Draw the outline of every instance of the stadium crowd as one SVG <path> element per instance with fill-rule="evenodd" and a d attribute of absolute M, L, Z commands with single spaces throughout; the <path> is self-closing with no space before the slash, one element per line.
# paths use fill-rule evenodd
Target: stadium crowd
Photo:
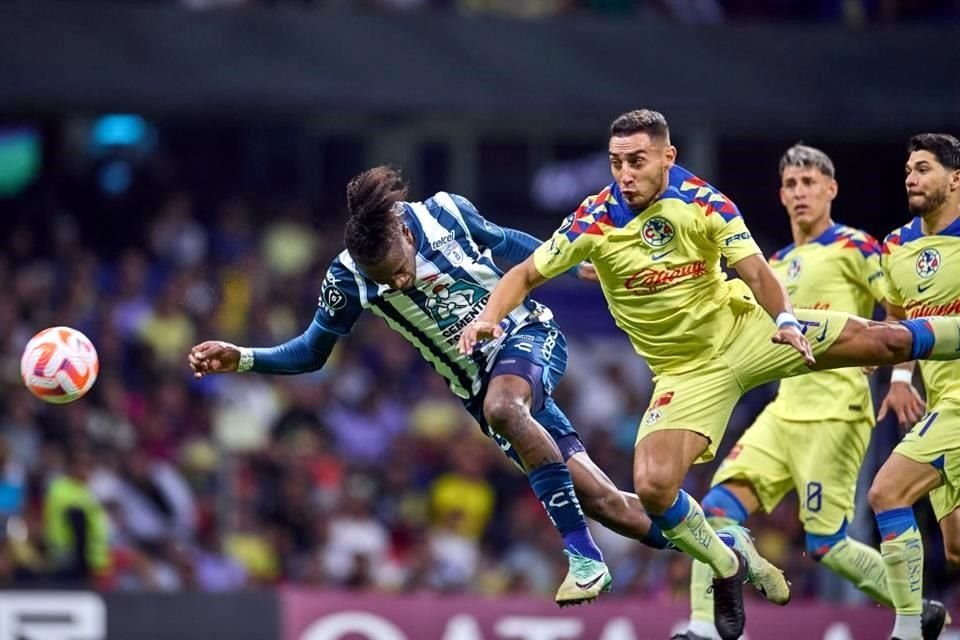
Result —
<path fill-rule="evenodd" d="M 357 589 L 551 593 L 567 568 L 560 541 L 522 476 L 479 430 L 441 381 L 403 340 L 376 318 L 366 317 L 319 373 L 293 377 L 226 375 L 194 380 L 185 360 L 189 347 L 203 339 L 220 338 L 251 346 L 275 345 L 302 331 L 311 318 L 326 264 L 341 248 L 343 215 L 320 215 L 303 204 L 278 205 L 237 196 L 213 199 L 172 187 L 158 189 L 122 214 L 130 217 L 123 228 L 98 225 L 58 196 L 51 180 L 17 200 L 0 239 L 0 386 L 0 586 L 85 585 L 124 590 L 227 590 L 286 583 Z M 633 438 L 650 396 L 650 375 L 620 337 L 590 342 L 570 329 L 571 365 L 555 399 L 571 414 L 592 457 L 622 487 L 630 487 Z M 51 325 L 70 325 L 86 333 L 98 348 L 101 375 L 90 396 L 67 406 L 46 405 L 28 394 L 19 381 L 19 353 L 34 332 Z M 614 595 L 685 601 L 691 564 L 681 554 L 653 551 L 597 527 L 594 532 L 614 575 Z M 860 598 L 804 556 L 804 538 L 792 499 L 753 528 L 762 552 L 788 571 L 798 597 Z M 930 542 L 930 592 L 960 599 L 942 568 L 940 543 Z M 767 388 L 751 394 L 735 414 L 728 447 L 773 393 Z M 702 465 L 686 489 L 703 496 L 714 465 Z M 81 524 L 81 538 L 61 523 Z M 862 536 L 874 536 L 868 517 Z"/>

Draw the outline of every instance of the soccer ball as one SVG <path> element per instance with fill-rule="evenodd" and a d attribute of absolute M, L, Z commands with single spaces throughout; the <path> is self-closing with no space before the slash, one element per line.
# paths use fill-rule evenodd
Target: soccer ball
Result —
<path fill-rule="evenodd" d="M 40 331 L 26 345 L 21 360 L 21 376 L 26 387 L 33 395 L 49 403 L 62 404 L 71 402 L 85 395 L 96 381 L 99 369 L 98 356 L 92 343 L 83 333 L 69 327 L 59 326 Z"/>

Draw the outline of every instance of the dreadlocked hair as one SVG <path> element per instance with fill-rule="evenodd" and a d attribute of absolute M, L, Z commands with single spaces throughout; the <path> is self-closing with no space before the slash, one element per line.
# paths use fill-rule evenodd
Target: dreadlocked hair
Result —
<path fill-rule="evenodd" d="M 359 263 L 369 265 L 382 261 L 400 230 L 400 224 L 395 214 L 395 208 L 398 202 L 405 200 L 409 190 L 397 167 L 381 165 L 368 170 L 352 178 L 347 186 L 347 205 L 349 216 L 345 231 L 345 245 L 352 258 Z"/>

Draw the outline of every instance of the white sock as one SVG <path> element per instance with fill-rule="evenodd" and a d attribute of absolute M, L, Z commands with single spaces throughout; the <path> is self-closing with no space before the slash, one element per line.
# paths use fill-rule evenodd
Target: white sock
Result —
<path fill-rule="evenodd" d="M 688 632 L 691 632 L 699 636 L 713 640 L 719 640 L 719 636 L 716 631 L 714 624 L 711 622 L 699 620 L 691 620 L 688 626 Z"/>
<path fill-rule="evenodd" d="M 897 614 L 895 625 L 892 636 L 901 640 L 922 640 L 921 625 L 921 615 L 905 615 Z"/>

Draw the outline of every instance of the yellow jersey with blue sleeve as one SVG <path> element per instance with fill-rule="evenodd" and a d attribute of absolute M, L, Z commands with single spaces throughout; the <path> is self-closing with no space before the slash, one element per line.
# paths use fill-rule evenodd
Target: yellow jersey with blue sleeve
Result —
<path fill-rule="evenodd" d="M 876 304 L 885 300 L 885 283 L 881 260 L 881 244 L 867 233 L 845 225 L 833 224 L 819 236 L 801 245 L 792 244 L 774 253 L 769 262 L 785 286 L 795 309 L 830 309 L 868 318 L 872 316 Z M 859 367 L 815 372 L 782 380 L 777 397 L 767 410 L 774 416 L 785 420 L 805 422 L 856 421 L 873 417 L 873 406 L 868 380 Z"/>
<path fill-rule="evenodd" d="M 585 201 L 533 255 L 537 270 L 546 278 L 557 276 L 583 260 L 590 260 L 595 267 L 612 316 L 656 375 L 694 370 L 712 359 L 732 331 L 736 317 L 757 305 L 741 280 L 728 280 L 719 263 L 722 256 L 730 266 L 744 258 L 762 253 L 750 234 L 735 204 L 717 189 L 676 164 L 669 170 L 669 183 L 663 194 L 645 209 L 636 212 L 629 207 L 615 182 Z"/>
<path fill-rule="evenodd" d="M 921 218 L 917 218 L 886 236 L 883 247 L 883 266 L 889 292 L 889 300 L 905 310 L 908 318 L 927 316 L 960 316 L 960 218 L 936 235 L 927 235 L 922 231 Z M 936 404 L 938 399 L 949 394 L 960 398 L 960 360 L 936 361 L 919 361 L 929 404 Z"/>
<path fill-rule="evenodd" d="M 924 234 L 919 216 L 887 236 L 884 243 L 882 260 L 890 301 L 905 309 L 908 318 L 927 316 L 960 316 L 960 218 L 935 235 Z M 938 521 L 960 507 L 960 360 L 918 362 L 926 390 L 928 413 L 908 432 L 897 446 L 895 452 L 917 462 L 933 465 L 940 473 L 943 482 L 928 495 Z"/>

